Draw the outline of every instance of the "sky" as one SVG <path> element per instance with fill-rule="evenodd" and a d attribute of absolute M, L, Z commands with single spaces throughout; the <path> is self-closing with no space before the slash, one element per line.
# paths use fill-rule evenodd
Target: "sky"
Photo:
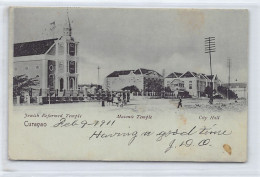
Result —
<path fill-rule="evenodd" d="M 100 78 L 99 83 L 102 84 L 105 77 L 113 71 L 140 68 L 152 69 L 162 74 L 164 69 L 166 76 L 172 72 L 183 72 L 190 71 L 201 73 L 210 74 L 209 55 L 205 53 L 204 41 L 206 37 L 215 37 L 216 48 L 216 52 L 212 53 L 212 68 L 213 74 L 217 74 L 220 80 L 224 83 L 228 81 L 228 75 L 227 58 L 231 58 L 231 82 L 247 82 L 248 78 L 248 14 L 246 10 L 228 10 L 170 9 L 166 8 L 160 9 L 109 8 L 68 8 L 68 12 L 72 27 L 72 35 L 75 40 L 79 42 L 79 84 L 98 83 L 98 65 L 100 68 Z M 67 17 L 67 8 L 18 8 L 14 9 L 13 22 L 13 37 L 14 43 L 47 39 L 61 36 L 63 25 Z M 55 30 L 50 31 L 51 25 L 55 20 Z"/>

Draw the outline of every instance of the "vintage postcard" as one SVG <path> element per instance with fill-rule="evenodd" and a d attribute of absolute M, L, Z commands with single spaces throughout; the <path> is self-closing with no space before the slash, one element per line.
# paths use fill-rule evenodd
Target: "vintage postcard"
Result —
<path fill-rule="evenodd" d="M 184 9 L 162 8 L 108 8 L 54 7 L 10 7 L 9 42 L 9 160 L 90 160 L 113 161 L 174 161 L 245 162 L 247 158 L 248 79 L 248 11 L 244 9 Z"/>

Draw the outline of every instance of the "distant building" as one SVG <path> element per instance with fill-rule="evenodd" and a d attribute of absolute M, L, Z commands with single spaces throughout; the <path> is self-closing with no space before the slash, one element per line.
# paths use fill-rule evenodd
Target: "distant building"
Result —
<path fill-rule="evenodd" d="M 34 88 L 55 90 L 58 89 L 59 91 L 66 90 L 78 90 L 78 65 L 79 61 L 78 54 L 78 50 L 79 42 L 74 41 L 74 39 L 71 35 L 72 30 L 69 18 L 68 16 L 63 28 L 63 35 L 59 38 L 50 39 L 44 40 L 19 43 L 14 44 L 13 63 L 13 72 L 14 76 L 19 75 L 26 75 L 30 78 L 38 78 L 40 84 Z"/>
<path fill-rule="evenodd" d="M 175 72 L 174 72 L 170 74 L 166 77 L 165 78 L 164 83 L 164 87 L 170 87 L 171 84 L 169 83 L 173 83 L 171 82 L 175 80 L 175 79 L 180 77 L 183 73 Z"/>
<path fill-rule="evenodd" d="M 174 72 L 168 75 L 165 79 L 165 87 L 170 87 L 172 91 L 177 85 L 178 84 L 181 86 L 183 85 L 184 88 L 180 87 L 177 89 L 180 89 L 188 91 L 191 96 L 196 97 L 201 97 L 204 93 L 206 87 L 210 85 L 212 79 L 213 88 L 216 90 L 219 85 L 221 85 L 221 83 L 217 76 L 218 75 L 208 76 L 207 75 L 200 73 L 198 74 L 194 72 L 186 71 L 188 72 L 181 74 L 183 73 Z"/>
<path fill-rule="evenodd" d="M 179 79 L 174 79 L 174 80 L 170 82 L 169 86 L 166 86 L 170 88 L 170 89 L 174 94 L 174 96 L 177 96 L 181 94 L 186 90 L 184 86 L 184 81 L 182 81 Z"/>
<path fill-rule="evenodd" d="M 101 85 L 93 84 L 79 84 L 78 87 L 79 90 L 82 91 L 83 91 L 84 95 L 87 95 L 87 93 L 91 94 L 95 94 L 99 89 L 102 89 L 102 86 Z"/>
<path fill-rule="evenodd" d="M 110 74 L 105 78 L 104 85 L 104 89 L 111 91 L 119 91 L 128 86 L 136 86 L 139 90 L 141 92 L 158 92 L 162 90 L 163 89 L 164 79 L 162 75 L 161 75 L 157 72 L 153 70 L 145 69 L 141 68 L 139 69 L 133 70 L 129 70 L 115 71 Z"/>
<path fill-rule="evenodd" d="M 221 83 L 217 76 L 218 75 L 212 75 L 212 76 L 199 73 L 200 74 L 198 74 L 194 72 L 187 71 L 187 72 L 180 76 L 180 78 L 183 82 L 184 80 L 184 86 L 186 90 L 187 91 L 188 91 L 191 96 L 197 97 L 201 97 L 204 93 L 207 86 L 210 86 L 211 80 L 212 78 L 213 89 L 217 90 L 217 87 L 222 84 Z"/>
<path fill-rule="evenodd" d="M 230 85 L 227 83 L 221 85 L 223 86 L 230 89 L 231 90 L 239 97 L 237 98 L 243 98 L 247 99 L 247 95 L 248 97 L 247 92 L 248 91 L 247 84 L 245 83 L 230 83 Z"/>

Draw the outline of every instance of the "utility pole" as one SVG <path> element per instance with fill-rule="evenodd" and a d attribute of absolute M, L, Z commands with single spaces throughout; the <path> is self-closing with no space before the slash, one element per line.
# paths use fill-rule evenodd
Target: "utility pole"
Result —
<path fill-rule="evenodd" d="M 100 78 L 99 73 L 100 68 L 101 69 L 98 65 L 97 70 L 98 68 L 98 86 L 99 84 L 99 76 Z"/>
<path fill-rule="evenodd" d="M 229 92 L 230 86 L 230 72 L 231 64 L 231 60 L 228 56 L 227 62 L 227 66 L 229 71 L 227 72 L 229 72 L 228 79 L 228 84 L 227 95 L 227 99 L 229 99 L 228 90 Z"/>
<path fill-rule="evenodd" d="M 163 82 L 163 90 L 165 93 L 165 69 L 162 70 Z"/>
<path fill-rule="evenodd" d="M 212 68 L 211 53 L 216 51 L 215 41 L 215 37 L 209 37 L 205 38 L 205 53 L 209 53 L 210 63 L 210 67 L 211 79 L 210 77 L 211 83 L 210 82 L 211 86 L 210 84 L 211 91 L 210 99 L 209 103 L 212 104 L 213 104 L 213 83 L 212 81 L 213 77 L 212 72 Z"/>

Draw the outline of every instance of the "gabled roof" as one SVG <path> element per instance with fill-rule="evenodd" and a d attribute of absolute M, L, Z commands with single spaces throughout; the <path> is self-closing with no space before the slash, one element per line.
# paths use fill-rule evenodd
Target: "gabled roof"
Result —
<path fill-rule="evenodd" d="M 214 78 L 214 75 L 207 75 L 208 79 L 210 79 L 210 80 Z"/>
<path fill-rule="evenodd" d="M 177 75 L 176 76 L 180 77 L 183 73 L 175 72 L 173 72 Z"/>
<path fill-rule="evenodd" d="M 48 50 L 54 43 L 54 41 L 58 39 L 59 38 L 53 38 L 55 39 L 50 39 L 38 41 L 26 42 L 22 43 L 18 43 L 14 44 L 14 51 L 13 56 L 16 57 L 24 56 L 37 55 L 45 54 Z"/>
<path fill-rule="evenodd" d="M 107 77 L 119 77 L 119 75 L 128 75 L 131 71 L 135 71 L 133 70 L 123 70 L 119 71 L 115 71 L 108 75 Z"/>
<path fill-rule="evenodd" d="M 200 75 L 202 75 L 205 79 L 209 79 L 206 74 L 200 73 Z"/>
<path fill-rule="evenodd" d="M 196 77 L 197 77 L 198 74 L 194 72 L 187 71 L 187 72 L 181 75 L 180 77 L 183 78 Z"/>
<path fill-rule="evenodd" d="M 183 73 L 174 72 L 170 74 L 165 78 L 179 78 Z"/>
<path fill-rule="evenodd" d="M 159 74 L 160 75 L 159 73 L 153 70 L 141 68 L 140 68 L 136 70 L 135 69 L 134 74 L 146 74 L 151 72 L 155 72 Z"/>
<path fill-rule="evenodd" d="M 209 80 L 213 79 L 218 80 L 218 79 L 217 75 L 207 75 L 208 79 L 211 79 Z"/>
<path fill-rule="evenodd" d="M 119 75 L 127 75 L 131 73 L 129 72 L 132 72 L 137 75 L 142 74 L 148 74 L 152 72 L 156 72 L 159 76 L 163 76 L 161 75 L 157 72 L 156 71 L 142 68 L 134 70 L 127 70 L 115 71 L 108 75 L 107 77 L 119 77 Z"/>
<path fill-rule="evenodd" d="M 208 79 L 206 75 L 202 73 L 199 73 L 198 76 L 199 78 L 204 79 Z"/>
<path fill-rule="evenodd" d="M 158 75 L 162 77 L 162 75 L 157 72 L 153 70 L 141 68 L 139 69 L 138 69 L 133 73 L 138 74 L 139 74 L 140 71 L 142 75 L 143 74 L 148 74 L 152 72 L 154 72 L 158 74 Z M 138 70 L 139 70 L 139 71 L 138 72 Z"/>

